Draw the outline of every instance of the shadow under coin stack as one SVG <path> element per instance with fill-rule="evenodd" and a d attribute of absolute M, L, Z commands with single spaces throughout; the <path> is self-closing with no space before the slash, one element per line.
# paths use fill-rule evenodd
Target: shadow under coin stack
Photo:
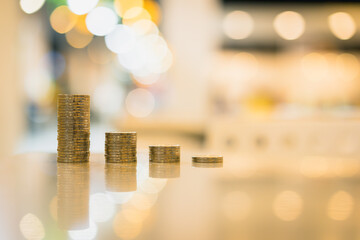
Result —
<path fill-rule="evenodd" d="M 136 149 L 137 137 L 136 132 L 106 132 L 105 135 L 105 158 L 107 163 L 117 163 L 136 162 Z"/>
<path fill-rule="evenodd" d="M 89 161 L 90 133 L 90 95 L 78 95 L 58 94 L 58 107 L 57 111 L 58 123 L 58 153 L 57 162 L 85 162 Z"/>
<path fill-rule="evenodd" d="M 180 160 L 180 146 L 178 145 L 152 145 L 154 146 L 149 146 L 149 154 L 150 162 L 160 163 L 179 162 Z"/>

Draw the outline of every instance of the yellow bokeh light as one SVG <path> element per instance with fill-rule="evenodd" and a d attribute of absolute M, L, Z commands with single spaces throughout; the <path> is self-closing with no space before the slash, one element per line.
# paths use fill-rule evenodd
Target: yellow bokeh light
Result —
<path fill-rule="evenodd" d="M 137 7 L 133 8 L 132 8 L 125 12 L 124 16 L 123 17 L 122 22 L 124 25 L 128 25 L 128 26 L 133 24 L 140 20 L 150 20 L 151 18 L 151 17 L 147 10 L 143 8 Z"/>
<path fill-rule="evenodd" d="M 50 23 L 53 29 L 57 32 L 62 34 L 67 32 L 71 30 L 75 25 L 77 21 L 78 15 L 77 15 L 70 11 L 68 7 L 63 5 L 58 7 L 51 13 L 50 18 Z"/>
<path fill-rule="evenodd" d="M 84 33 L 80 32 L 75 28 L 73 29 L 65 35 L 67 41 L 69 45 L 75 48 L 83 48 L 87 46 L 92 40 L 93 39 L 93 35 L 89 33 Z"/>
<path fill-rule="evenodd" d="M 301 197 L 296 192 L 290 191 L 284 191 L 280 193 L 276 196 L 276 197 L 273 204 L 273 208 L 275 216 L 284 221 L 293 221 L 297 219 L 301 213 L 302 212 L 302 208 L 303 202 Z"/>
<path fill-rule="evenodd" d="M 302 160 L 300 168 L 300 173 L 305 176 L 311 178 L 317 178 L 325 175 L 327 172 L 329 168 L 327 159 L 322 157 L 314 156 L 312 157 L 307 157 Z"/>
<path fill-rule="evenodd" d="M 353 209 L 354 202 L 353 197 L 347 192 L 343 191 L 339 191 L 332 195 L 332 196 L 329 201 L 328 206 L 327 213 L 330 218 L 337 221 L 342 221 L 347 219 L 350 215 Z"/>
<path fill-rule="evenodd" d="M 319 80 L 324 78 L 328 72 L 328 64 L 327 60 L 322 54 L 314 52 L 315 53 L 310 53 L 304 56 L 301 62 L 301 67 L 304 75 L 309 79 Z"/>
<path fill-rule="evenodd" d="M 138 236 L 141 231 L 142 227 L 142 222 L 136 222 L 138 223 L 130 222 L 123 216 L 122 212 L 119 212 L 115 217 L 113 223 L 113 227 L 115 234 L 119 237 L 123 239 L 133 239 Z"/>
<path fill-rule="evenodd" d="M 152 0 L 145 0 L 144 2 L 144 6 L 143 6 L 149 13 L 153 22 L 157 24 L 159 24 L 159 23 L 161 19 L 161 12 L 160 7 L 158 3 Z"/>
<path fill-rule="evenodd" d="M 238 40 L 247 38 L 252 32 L 254 28 L 254 22 L 252 18 L 247 12 L 241 11 L 233 11 L 226 15 L 223 24 L 224 33 L 230 38 Z"/>
<path fill-rule="evenodd" d="M 21 233 L 22 233 L 25 239 L 34 240 L 40 240 L 44 238 L 45 236 L 45 232 L 44 227 L 42 223 L 39 218 L 36 215 L 29 213 L 22 217 L 19 225 Z"/>
<path fill-rule="evenodd" d="M 359 71 L 359 62 L 357 58 L 353 55 L 349 53 L 344 53 L 337 56 L 336 61 L 336 72 L 338 76 L 341 80 L 352 80 L 358 75 Z"/>
<path fill-rule="evenodd" d="M 279 36 L 286 40 L 294 40 L 298 38 L 304 33 L 305 29 L 305 21 L 303 17 L 299 13 L 291 11 L 286 11 L 277 15 L 273 23 L 275 30 Z"/>
<path fill-rule="evenodd" d="M 349 39 L 355 34 L 356 30 L 356 26 L 355 22 L 353 18 L 350 14 L 343 12 L 336 12 L 338 13 L 331 14 L 328 18 L 328 22 L 331 32 L 338 38 L 342 40 L 346 40 Z"/>
<path fill-rule="evenodd" d="M 78 16 L 77 21 L 75 27 L 76 28 L 78 32 L 85 34 L 91 34 L 88 30 L 86 24 L 86 16 L 88 15 L 80 15 L 82 16 Z"/>
<path fill-rule="evenodd" d="M 142 0 L 115 0 L 114 2 L 114 6 L 116 11 L 119 16 L 123 17 L 125 13 L 129 10 L 133 8 L 138 7 L 142 8 L 144 5 L 144 1 Z"/>

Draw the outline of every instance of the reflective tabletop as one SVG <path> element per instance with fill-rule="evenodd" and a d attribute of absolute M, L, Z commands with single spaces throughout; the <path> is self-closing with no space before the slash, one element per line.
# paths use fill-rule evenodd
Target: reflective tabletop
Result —
<path fill-rule="evenodd" d="M 307 156 L 277 159 L 270 164 L 270 158 L 250 156 L 224 156 L 224 164 L 192 164 L 190 155 L 181 153 L 181 164 L 171 163 L 150 163 L 147 152 L 140 152 L 137 157 L 137 163 L 105 163 L 103 154 L 92 154 L 89 163 L 56 163 L 56 154 L 37 153 L 20 155 L 14 157 L 0 168 L 0 239 L 180 239 L 247 239 L 322 239 L 326 240 L 345 239 L 360 239 L 360 159 L 339 157 Z"/>

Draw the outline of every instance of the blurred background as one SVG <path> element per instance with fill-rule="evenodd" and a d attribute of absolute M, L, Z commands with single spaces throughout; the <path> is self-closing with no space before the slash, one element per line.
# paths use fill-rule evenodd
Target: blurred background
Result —
<path fill-rule="evenodd" d="M 104 131 L 130 130 L 139 132 L 139 148 L 158 143 L 178 143 L 187 149 L 211 149 L 208 151 L 226 153 L 253 152 L 257 154 L 315 154 L 332 153 L 342 155 L 355 155 L 360 153 L 359 95 L 360 91 L 359 57 L 360 49 L 360 5 L 355 1 L 274 1 L 208 0 L 176 1 L 138 0 L 22 0 L 0 2 L 1 21 L 0 56 L 1 87 L 0 92 L 0 155 L 5 156 L 15 153 L 56 151 L 56 97 L 58 93 L 91 94 L 91 151 L 103 152 Z"/>

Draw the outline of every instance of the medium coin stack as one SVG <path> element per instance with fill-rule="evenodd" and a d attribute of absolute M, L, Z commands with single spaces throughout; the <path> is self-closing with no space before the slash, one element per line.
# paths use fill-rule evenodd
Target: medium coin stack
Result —
<path fill-rule="evenodd" d="M 200 156 L 194 156 L 192 157 L 192 161 L 196 163 L 221 163 L 223 162 L 223 158 L 222 156 L 212 155 L 204 155 Z"/>
<path fill-rule="evenodd" d="M 58 105 L 57 113 L 58 117 L 58 138 L 57 136 L 58 144 L 58 153 L 57 162 L 85 162 L 89 161 L 90 131 L 90 95 L 79 95 L 59 94 L 57 103 Z"/>
<path fill-rule="evenodd" d="M 129 163 L 106 163 L 105 168 L 105 170 L 106 190 L 110 192 L 132 192 L 137 190 L 137 163 L 135 162 L 131 162 Z"/>
<path fill-rule="evenodd" d="M 149 176 L 152 178 L 176 178 L 180 177 L 180 162 L 174 162 L 162 163 L 150 162 L 149 167 Z"/>
<path fill-rule="evenodd" d="M 107 132 L 105 135 L 105 156 L 106 162 L 110 163 L 123 162 L 136 162 L 136 150 L 137 136 L 136 132 Z"/>
<path fill-rule="evenodd" d="M 162 163 L 175 162 L 179 162 L 180 160 L 180 146 L 178 145 L 152 145 L 154 146 L 149 146 L 149 160 L 152 162 Z"/>

